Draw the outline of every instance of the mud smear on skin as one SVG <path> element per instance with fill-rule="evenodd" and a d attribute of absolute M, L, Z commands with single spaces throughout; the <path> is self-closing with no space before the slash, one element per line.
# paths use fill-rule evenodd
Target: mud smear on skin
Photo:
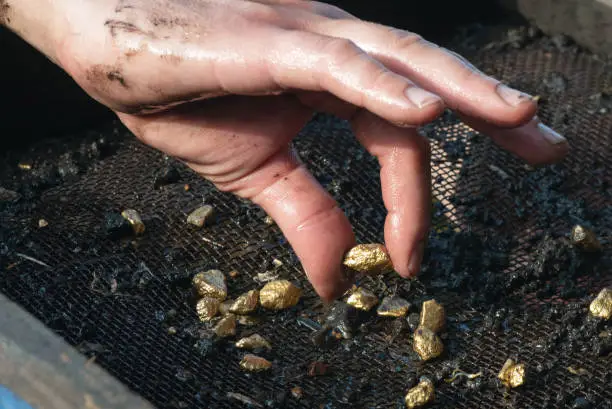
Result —
<path fill-rule="evenodd" d="M 100 64 L 96 64 L 87 71 L 86 78 L 93 86 L 100 90 L 108 91 L 112 84 L 117 84 L 126 89 L 130 89 L 119 67 L 115 66 Z"/>

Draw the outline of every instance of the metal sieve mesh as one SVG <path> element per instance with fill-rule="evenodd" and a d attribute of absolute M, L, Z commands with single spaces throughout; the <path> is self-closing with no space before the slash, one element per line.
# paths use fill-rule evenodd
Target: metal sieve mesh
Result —
<path fill-rule="evenodd" d="M 406 390 L 424 373 L 435 379 L 437 393 L 433 407 L 484 408 L 611 407 L 612 327 L 587 318 L 587 304 L 602 287 L 611 284 L 609 249 L 599 258 L 585 257 L 559 240 L 577 223 L 594 227 L 605 243 L 612 227 L 612 171 L 612 91 L 612 71 L 605 61 L 554 39 L 525 37 L 519 47 L 507 40 L 485 48 L 473 43 L 468 32 L 454 47 L 487 73 L 542 97 L 541 118 L 568 137 L 573 149 L 569 158 L 560 165 L 538 170 L 529 169 L 448 114 L 423 131 L 432 139 L 435 206 L 434 226 L 420 279 L 411 282 L 391 276 L 361 283 L 381 296 L 395 292 L 413 302 L 416 313 L 423 300 L 433 297 L 446 305 L 450 321 L 444 339 L 448 355 L 432 363 L 419 363 L 412 352 L 409 320 L 368 317 L 353 338 L 324 348 L 313 345 L 307 319 L 318 320 L 323 310 L 278 228 L 264 224 L 264 212 L 250 204 L 218 191 L 172 160 L 138 143 L 116 122 L 72 139 L 42 143 L 24 151 L 12 151 L 2 154 L 0 186 L 20 193 L 21 201 L 0 203 L 0 290 L 158 408 L 237 408 L 250 406 L 234 394 L 249 396 L 252 407 L 330 408 L 401 408 Z M 228 341 L 212 342 L 196 317 L 189 279 L 198 271 L 213 268 L 239 273 L 228 281 L 230 297 L 260 286 L 252 278 L 271 270 L 304 286 L 305 296 L 297 308 L 279 313 L 262 312 L 260 324 L 238 327 L 238 337 L 256 332 L 268 338 L 275 349 L 263 355 L 275 364 L 269 373 L 247 374 L 237 366 L 243 354 Z M 356 143 L 346 123 L 319 114 L 294 141 L 299 154 L 319 180 L 332 192 L 348 215 L 361 242 L 381 242 L 385 212 L 380 193 L 377 162 Z M 105 231 L 105 214 L 127 208 L 139 209 L 148 230 L 141 238 L 126 240 L 109 239 Z M 508 356 L 526 362 L 531 376 L 524 387 L 505 394 L 495 377 Z M 215 206 L 219 216 L 215 224 L 200 231 L 185 224 L 186 215 L 203 202 Z M 156 173 L 169 166 L 177 168 L 181 179 L 158 189 L 154 188 Z M 445 382 L 455 367 L 470 373 L 482 372 L 480 379 Z M 308 366 L 315 361 L 329 364 L 328 375 L 308 377 Z M 289 392 L 296 385 L 304 390 L 300 400 Z M 19 170 L 17 163 L 31 161 L 32 170 Z M 579 376 L 566 369 L 571 366 L 585 370 Z M 48 227 L 38 228 L 38 219 L 46 219 Z M 274 257 L 284 262 L 280 268 L 272 265 Z"/>

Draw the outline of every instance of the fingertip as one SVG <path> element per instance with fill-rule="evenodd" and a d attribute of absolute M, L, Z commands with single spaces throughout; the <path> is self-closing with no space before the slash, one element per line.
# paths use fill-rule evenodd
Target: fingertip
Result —
<path fill-rule="evenodd" d="M 569 151 L 570 147 L 567 139 L 563 136 L 541 122 L 538 117 L 533 117 L 527 124 L 511 129 L 505 129 L 496 127 L 471 118 L 464 118 L 466 124 L 488 136 L 500 147 L 518 156 L 531 165 L 535 166 L 556 163 L 560 161 L 566 156 Z"/>
<path fill-rule="evenodd" d="M 500 82 L 495 87 L 495 93 L 505 106 L 500 107 L 500 109 L 491 111 L 494 116 L 488 121 L 502 127 L 512 128 L 526 124 L 533 118 L 536 113 L 538 108 L 536 98 L 524 92 L 512 88 Z"/>
<path fill-rule="evenodd" d="M 421 220 L 418 230 L 414 230 L 415 223 L 410 223 L 411 217 L 401 217 L 398 215 L 389 214 L 385 226 L 385 242 L 389 252 L 395 271 L 403 278 L 414 278 L 419 274 L 426 245 L 426 239 L 421 239 L 429 229 L 429 223 L 425 220 Z"/>
<path fill-rule="evenodd" d="M 355 242 L 353 230 L 346 216 L 333 199 L 317 182 L 304 167 L 300 166 L 281 177 L 254 198 L 255 203 L 259 204 L 277 223 L 299 258 L 305 273 L 318 295 L 323 299 L 329 301 L 342 294 L 350 285 L 350 279 L 341 271 L 342 260 L 345 253 Z"/>

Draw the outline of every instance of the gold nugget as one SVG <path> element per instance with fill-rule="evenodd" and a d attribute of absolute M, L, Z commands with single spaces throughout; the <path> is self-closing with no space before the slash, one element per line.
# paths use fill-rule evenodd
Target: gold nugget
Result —
<path fill-rule="evenodd" d="M 255 372 L 263 371 L 269 369 L 272 365 L 272 363 L 265 359 L 261 357 L 254 355 L 248 354 L 243 357 L 240 363 L 240 365 L 243 369 L 248 371 Z"/>
<path fill-rule="evenodd" d="M 402 298 L 394 296 L 390 296 L 383 299 L 380 305 L 377 310 L 377 314 L 380 316 L 397 317 L 404 317 L 407 313 L 411 305 L 409 302 Z"/>
<path fill-rule="evenodd" d="M 393 266 L 389 255 L 385 246 L 381 244 L 359 244 L 348 251 L 344 258 L 343 265 L 362 274 L 375 275 L 382 274 L 393 270 Z"/>
<path fill-rule="evenodd" d="M 570 237 L 572 244 L 586 251 L 599 251 L 601 248 L 601 244 L 594 232 L 580 225 L 575 225 L 572 230 Z"/>
<path fill-rule="evenodd" d="M 210 297 L 204 297 L 197 302 L 196 307 L 196 311 L 200 321 L 205 322 L 210 321 L 217 314 L 220 302 L 218 299 Z"/>
<path fill-rule="evenodd" d="M 302 294 L 302 290 L 294 285 L 289 280 L 278 280 L 267 283 L 260 292 L 260 303 L 265 308 L 275 310 L 279 310 L 289 308 L 297 304 Z"/>
<path fill-rule="evenodd" d="M 214 216 L 215 212 L 213 207 L 209 205 L 205 205 L 198 208 L 189 214 L 187 218 L 187 223 L 191 224 L 198 227 L 202 227 L 206 224 L 210 222 L 210 221 Z"/>
<path fill-rule="evenodd" d="M 433 300 L 428 300 L 423 303 L 420 318 L 420 326 L 425 327 L 436 333 L 438 333 L 444 328 L 446 319 L 444 307 L 440 304 Z"/>
<path fill-rule="evenodd" d="M 503 366 L 501 370 L 498 375 L 498 377 L 507 388 L 515 388 L 523 384 L 526 376 L 525 364 L 521 364 L 515 363 L 512 359 L 508 359 Z"/>
<path fill-rule="evenodd" d="M 441 355 L 444 350 L 444 346 L 440 337 L 428 328 L 426 327 L 418 327 L 415 331 L 413 341 L 413 348 L 415 352 L 417 352 L 423 361 L 427 361 Z"/>
<path fill-rule="evenodd" d="M 592 315 L 596 317 L 601 318 L 605 320 L 609 320 L 612 316 L 612 288 L 604 288 L 598 295 L 591 303 L 589 309 Z"/>
<path fill-rule="evenodd" d="M 405 404 L 408 409 L 412 409 L 424 406 L 425 405 L 434 400 L 434 385 L 432 381 L 425 377 L 422 377 L 418 385 L 409 390 L 405 398 Z"/>
<path fill-rule="evenodd" d="M 374 294 L 367 290 L 362 288 L 357 288 L 349 297 L 346 303 L 360 310 L 368 311 L 378 304 L 378 298 Z"/>
<path fill-rule="evenodd" d="M 215 333 L 218 337 L 227 337 L 232 336 L 236 334 L 236 316 L 233 314 L 229 314 L 221 319 L 213 329 Z"/>
<path fill-rule="evenodd" d="M 139 235 L 145 232 L 145 226 L 139 214 L 136 210 L 132 209 L 128 209 L 121 212 L 122 217 L 127 220 L 130 224 L 135 234 Z"/>
<path fill-rule="evenodd" d="M 229 310 L 231 313 L 243 315 L 248 314 L 254 311 L 258 307 L 259 291 L 257 290 L 251 290 L 246 293 L 240 296 L 236 299 L 232 305 Z"/>
<path fill-rule="evenodd" d="M 271 351 L 272 347 L 271 344 L 264 338 L 258 334 L 254 334 L 250 336 L 243 338 L 236 342 L 236 347 L 242 349 L 248 349 L 252 350 L 254 349 L 265 348 Z"/>
<path fill-rule="evenodd" d="M 193 284 L 200 296 L 205 297 L 205 296 L 209 297 L 216 298 L 222 301 L 227 297 L 227 288 L 225 276 L 220 270 L 209 270 L 207 271 L 196 274 L 193 279 Z"/>

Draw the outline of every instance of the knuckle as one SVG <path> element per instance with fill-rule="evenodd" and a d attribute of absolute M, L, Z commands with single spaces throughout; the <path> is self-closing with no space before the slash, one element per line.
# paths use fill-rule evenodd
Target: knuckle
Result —
<path fill-rule="evenodd" d="M 361 54 L 355 43 L 353 41 L 343 38 L 329 38 L 323 48 L 323 53 L 328 55 L 332 57 L 336 64 L 344 62 L 352 59 L 356 57 Z"/>
<path fill-rule="evenodd" d="M 346 11 L 336 6 L 329 4 L 315 1 L 311 2 L 313 12 L 322 16 L 332 19 L 355 19 L 355 17 Z"/>
<path fill-rule="evenodd" d="M 405 51 L 412 48 L 429 44 L 423 37 L 415 33 L 410 32 L 394 28 L 388 28 L 388 34 L 393 38 L 393 42 L 396 48 L 400 50 Z"/>
<path fill-rule="evenodd" d="M 396 75 L 389 71 L 381 67 L 376 70 L 372 71 L 370 78 L 370 82 L 368 85 L 368 89 L 388 89 L 394 83 L 396 83 Z"/>

